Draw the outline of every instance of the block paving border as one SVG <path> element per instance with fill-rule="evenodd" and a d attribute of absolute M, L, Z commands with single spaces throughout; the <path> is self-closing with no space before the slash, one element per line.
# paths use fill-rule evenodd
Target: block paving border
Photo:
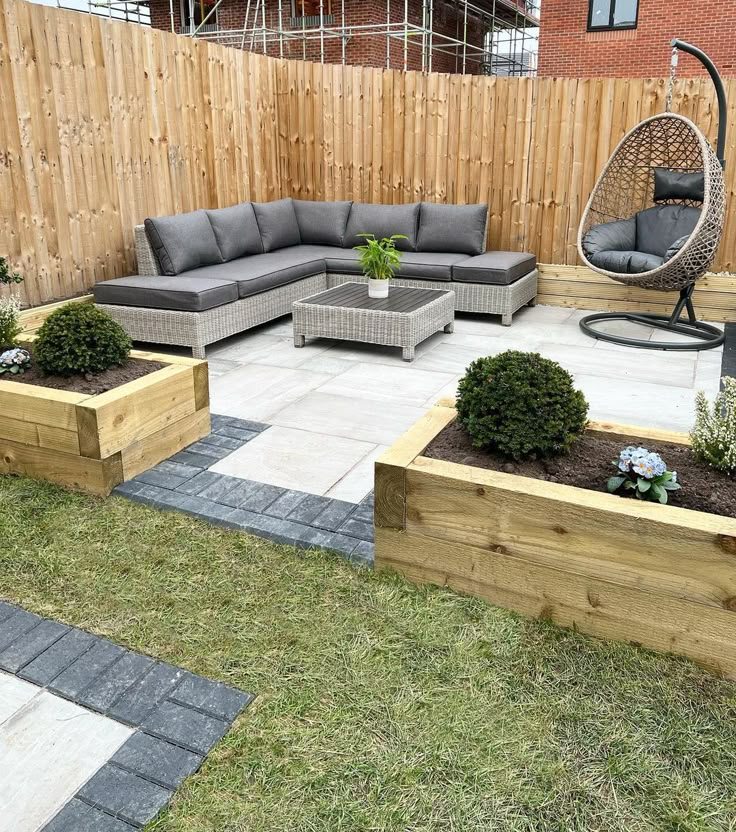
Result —
<path fill-rule="evenodd" d="M 277 542 L 305 548 L 320 547 L 338 552 L 357 565 L 373 565 L 373 492 L 359 504 L 265 484 L 213 472 L 209 468 L 269 428 L 267 424 L 213 414 L 211 433 L 148 471 L 118 486 L 114 493 L 159 509 L 180 511 L 222 527 L 245 531 Z"/>
<path fill-rule="evenodd" d="M 133 832 L 148 823 L 166 806 L 182 781 L 198 770 L 211 748 L 227 733 L 237 716 L 253 701 L 252 695 L 124 648 L 108 640 L 85 631 L 50 620 L 0 600 L 0 670 L 34 684 L 72 702 L 134 728 L 135 732 L 43 828 L 43 832 Z"/>

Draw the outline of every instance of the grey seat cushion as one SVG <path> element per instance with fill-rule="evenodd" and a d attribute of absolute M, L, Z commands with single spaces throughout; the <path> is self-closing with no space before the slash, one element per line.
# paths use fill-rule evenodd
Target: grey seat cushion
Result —
<path fill-rule="evenodd" d="M 688 206 L 678 205 L 659 205 L 636 213 L 636 244 L 633 248 L 637 251 L 664 257 L 667 251 L 676 240 L 692 233 L 700 217 L 700 209 Z"/>
<path fill-rule="evenodd" d="M 261 237 L 264 252 L 270 252 L 282 248 L 300 245 L 301 237 L 292 198 L 287 198 L 270 202 L 259 203 L 255 202 L 253 206 Z"/>
<path fill-rule="evenodd" d="M 417 247 L 417 235 L 420 204 L 392 205 L 360 203 L 354 202 L 351 208 L 343 244 L 347 249 L 365 243 L 365 239 L 357 235 L 364 233 L 372 234 L 378 239 L 398 234 L 403 235 L 407 238 L 396 241 L 396 248 L 403 251 L 415 251 Z"/>
<path fill-rule="evenodd" d="M 598 268 L 621 274 L 636 274 L 652 270 L 663 264 L 663 258 L 653 254 L 631 250 L 629 251 L 598 251 L 588 257 L 589 261 Z"/>
<path fill-rule="evenodd" d="M 485 251 L 485 242 L 488 208 L 487 204 L 467 205 L 448 205 L 423 202 L 420 209 L 419 226 L 417 241 L 417 250 L 429 252 L 457 252 L 472 256 L 479 255 Z"/>
<path fill-rule="evenodd" d="M 454 281 L 462 282 L 507 285 L 512 283 L 533 271 L 536 267 L 536 255 L 522 252 L 490 251 L 474 257 L 464 259 L 452 267 L 452 277 Z"/>
<path fill-rule="evenodd" d="M 599 252 L 608 251 L 630 251 L 636 249 L 636 221 L 633 217 L 629 219 L 602 223 L 591 228 L 582 238 L 582 248 L 587 258 L 592 261 L 592 257 Z"/>
<path fill-rule="evenodd" d="M 302 243 L 333 246 L 342 246 L 352 202 L 348 201 L 325 202 L 300 200 L 292 200 L 299 228 Z"/>
<path fill-rule="evenodd" d="M 450 281 L 452 277 L 451 271 L 453 265 L 467 259 L 465 255 L 455 253 L 439 252 L 402 252 L 401 264 L 396 273 L 396 277 L 445 281 Z M 359 253 L 352 249 L 344 249 L 340 251 L 330 250 L 323 252 L 328 273 L 356 275 L 362 275 L 363 271 L 359 261 Z"/>
<path fill-rule="evenodd" d="M 182 311 L 200 312 L 238 300 L 238 288 L 236 283 L 230 280 L 187 275 L 176 276 L 134 276 L 114 279 L 97 283 L 93 290 L 96 303 Z M 214 271 L 224 266 L 207 267 Z"/>
<path fill-rule="evenodd" d="M 263 253 L 263 247 L 260 233 L 252 203 L 246 202 L 229 207 L 206 211 L 211 224 L 223 260 L 227 261 L 248 255 Z"/>
<path fill-rule="evenodd" d="M 192 275 L 198 277 L 231 281 L 237 285 L 239 297 L 244 298 L 315 275 L 325 273 L 325 259 L 320 256 L 318 247 L 302 246 L 295 246 L 276 251 L 245 257 L 215 266 L 196 270 Z"/>
<path fill-rule="evenodd" d="M 223 260 L 215 235 L 206 211 L 199 210 L 178 215 L 144 219 L 144 223 L 147 235 L 155 254 L 162 272 L 167 275 L 177 275 L 189 270 L 222 262 Z"/>

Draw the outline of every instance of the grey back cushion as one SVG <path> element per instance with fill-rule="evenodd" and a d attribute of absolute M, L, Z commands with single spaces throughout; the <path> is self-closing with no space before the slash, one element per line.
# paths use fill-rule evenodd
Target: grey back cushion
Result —
<path fill-rule="evenodd" d="M 636 213 L 636 250 L 664 257 L 671 245 L 681 237 L 691 235 L 700 217 L 700 209 L 688 206 L 676 205 L 659 205 Z"/>
<path fill-rule="evenodd" d="M 362 233 L 372 234 L 378 239 L 398 234 L 405 235 L 407 239 L 396 240 L 396 248 L 405 251 L 415 251 L 417 247 L 417 234 L 420 203 L 402 205 L 371 204 L 354 202 L 351 208 L 343 244 L 346 249 L 363 244 L 366 240 L 358 235 Z"/>
<path fill-rule="evenodd" d="M 224 262 L 206 211 L 199 210 L 178 215 L 145 219 L 144 223 L 147 234 L 163 274 L 174 275 L 199 267 Z"/>
<path fill-rule="evenodd" d="M 252 203 L 255 213 L 261 237 L 264 253 L 287 247 L 301 244 L 301 237 L 292 198 L 287 198 L 275 201 L 262 203 Z"/>
<path fill-rule="evenodd" d="M 421 206 L 417 246 L 417 251 L 462 253 L 474 256 L 485 252 L 485 243 L 488 208 L 487 204 L 467 205 L 448 205 L 423 202 Z"/>
<path fill-rule="evenodd" d="M 660 167 L 654 167 L 654 201 L 677 199 L 683 199 L 704 202 L 704 172 L 683 172 Z"/>
<path fill-rule="evenodd" d="M 605 251 L 631 251 L 636 249 L 636 219 L 632 217 L 627 219 L 607 222 L 599 224 L 589 229 L 582 239 L 582 248 L 589 259 L 593 256 Z"/>
<path fill-rule="evenodd" d="M 337 246 L 342 247 L 352 201 L 322 202 L 299 200 L 293 200 L 302 243 Z"/>
<path fill-rule="evenodd" d="M 224 262 L 250 255 L 263 253 L 263 246 L 254 210 L 251 203 L 242 203 L 234 206 L 206 211 L 213 230 Z"/>

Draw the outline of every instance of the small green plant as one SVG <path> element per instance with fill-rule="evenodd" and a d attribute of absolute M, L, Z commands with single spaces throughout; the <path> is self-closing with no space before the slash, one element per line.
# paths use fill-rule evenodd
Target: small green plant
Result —
<path fill-rule="evenodd" d="M 11 348 L 17 343 L 17 338 L 21 331 L 20 318 L 20 301 L 11 295 L 10 297 L 0 298 L 0 350 Z"/>
<path fill-rule="evenodd" d="M 706 463 L 718 470 L 730 474 L 736 473 L 736 379 L 729 376 L 723 376 L 723 388 L 716 396 L 711 409 L 703 391 L 698 392 L 696 399 L 696 419 L 690 435 L 693 453 L 698 460 Z"/>
<path fill-rule="evenodd" d="M 65 376 L 98 373 L 117 365 L 121 365 L 127 360 L 132 344 L 124 329 L 106 313 L 90 304 L 74 302 L 66 305 L 51 314 L 40 329 L 34 344 L 34 359 L 44 373 Z"/>
<path fill-rule="evenodd" d="M 0 256 L 0 284 L 7 285 L 23 283 L 23 278 L 19 273 L 10 271 L 9 263 L 5 257 Z"/>
<path fill-rule="evenodd" d="M 366 277 L 379 280 L 389 280 L 394 274 L 400 265 L 402 253 L 396 249 L 395 242 L 400 239 L 406 239 L 406 235 L 397 234 L 390 237 L 385 237 L 379 240 L 372 234 L 361 233 L 356 235 L 365 239 L 366 243 L 355 247 L 360 253 L 359 261 Z"/>
<path fill-rule="evenodd" d="M 7 375 L 16 375 L 23 374 L 31 365 L 31 356 L 26 350 L 19 348 L 13 348 L 0 353 L 0 376 Z"/>
<path fill-rule="evenodd" d="M 458 420 L 470 436 L 474 446 L 517 460 L 558 455 L 567 452 L 586 427 L 588 405 L 582 392 L 574 388 L 571 375 L 558 364 L 536 353 L 507 351 L 496 356 L 477 359 L 468 368 L 459 385 L 457 404 Z"/>
<path fill-rule="evenodd" d="M 607 489 L 611 494 L 622 490 L 626 493 L 632 493 L 638 499 L 654 501 L 664 504 L 668 503 L 668 492 L 681 489 L 676 472 L 668 471 L 665 463 L 659 455 L 641 447 L 629 446 L 621 452 L 618 461 L 613 461 L 612 465 L 616 466 L 618 473 L 607 481 Z"/>

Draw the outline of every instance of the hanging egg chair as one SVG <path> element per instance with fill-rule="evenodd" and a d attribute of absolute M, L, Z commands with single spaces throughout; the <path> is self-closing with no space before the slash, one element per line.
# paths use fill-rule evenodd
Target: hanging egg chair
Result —
<path fill-rule="evenodd" d="M 619 344 L 655 349 L 700 350 L 722 345 L 725 336 L 719 328 L 696 319 L 691 297 L 696 282 L 705 274 L 713 262 L 723 235 L 725 212 L 725 193 L 722 150 L 725 139 L 725 121 L 719 118 L 719 142 L 717 154 L 698 127 L 689 118 L 669 112 L 678 48 L 695 55 L 704 63 L 717 87 L 720 114 L 725 114 L 725 93 L 713 63 L 698 49 L 680 41 L 673 41 L 673 57 L 666 112 L 644 120 L 624 136 L 598 179 L 583 214 L 578 233 L 578 252 L 584 264 L 597 272 L 626 285 L 663 292 L 679 291 L 680 297 L 671 315 L 632 312 L 591 314 L 580 320 L 581 329 L 592 337 Z M 614 321 L 627 321 L 684 336 L 684 340 L 665 342 L 619 335 L 594 325 Z"/>

